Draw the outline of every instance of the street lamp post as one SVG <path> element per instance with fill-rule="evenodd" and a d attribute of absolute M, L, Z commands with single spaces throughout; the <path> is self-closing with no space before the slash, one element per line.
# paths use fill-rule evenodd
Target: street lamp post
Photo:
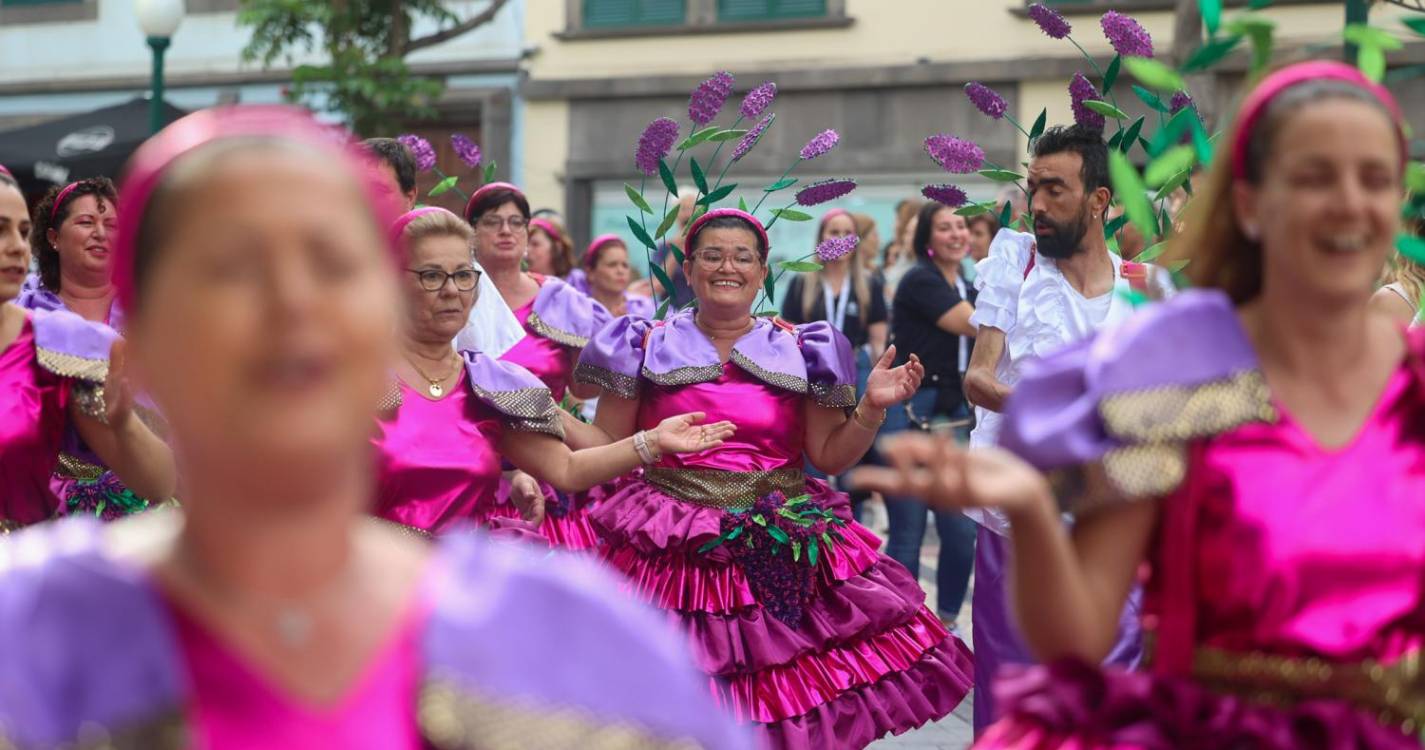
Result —
<path fill-rule="evenodd" d="M 182 21 L 185 10 L 183 0 L 135 0 L 135 12 L 141 29 L 152 52 L 152 67 L 150 109 L 150 130 L 155 133 L 164 126 L 164 56 L 173 35 Z"/>

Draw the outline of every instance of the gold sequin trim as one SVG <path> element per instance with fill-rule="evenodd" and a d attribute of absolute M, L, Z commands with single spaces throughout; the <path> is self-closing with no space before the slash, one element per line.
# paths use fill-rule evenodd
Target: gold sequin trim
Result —
<path fill-rule="evenodd" d="M 184 750 L 192 746 L 190 732 L 181 711 L 170 711 L 157 718 L 120 730 L 110 730 L 92 722 L 82 725 L 74 741 L 57 746 L 69 750 Z M 0 733 L 0 750 L 19 750 L 20 746 Z"/>
<path fill-rule="evenodd" d="M 642 369 L 642 374 L 644 378 L 660 386 L 682 386 L 707 382 L 715 380 L 723 374 L 723 365 L 719 364 L 712 365 L 679 367 L 662 374 L 651 371 L 646 365 Z"/>
<path fill-rule="evenodd" d="M 1389 665 L 1373 660 L 1344 663 L 1336 663 L 1313 657 L 1289 657 L 1259 652 L 1242 653 L 1200 646 L 1194 651 L 1193 676 L 1209 689 L 1277 706 L 1291 706 L 1307 700 L 1324 699 L 1345 701 L 1369 713 L 1384 725 L 1396 727 L 1410 735 L 1425 727 L 1425 678 L 1419 649 L 1410 651 L 1397 661 Z"/>
<path fill-rule="evenodd" d="M 578 349 L 584 348 L 588 342 L 588 338 L 577 334 L 553 327 L 542 319 L 537 313 L 531 311 L 527 321 L 530 328 L 536 333 L 543 337 L 565 346 Z"/>
<path fill-rule="evenodd" d="M 5 535 L 20 530 L 23 526 L 19 523 L 9 519 L 0 519 L 0 535 Z"/>
<path fill-rule="evenodd" d="M 515 431 L 545 433 L 563 439 L 564 433 L 558 407 L 548 389 L 542 386 L 508 391 L 489 391 L 472 384 L 473 389 L 478 397 L 496 407 L 501 413 L 510 418 L 506 424 Z"/>
<path fill-rule="evenodd" d="M 707 507 L 729 510 L 749 509 L 757 499 L 779 490 L 789 497 L 805 493 L 805 476 L 800 468 L 790 467 L 769 471 L 740 472 L 709 469 L 678 469 L 662 467 L 648 467 L 644 474 L 646 481 L 678 499 Z"/>
<path fill-rule="evenodd" d="M 517 432 L 529 432 L 547 434 L 557 438 L 562 441 L 565 435 L 562 419 L 556 412 L 547 418 L 531 419 L 513 418 L 507 424 L 508 428 Z"/>
<path fill-rule="evenodd" d="M 103 467 L 90 463 L 68 453 L 59 453 L 57 472 L 63 478 L 87 481 L 96 481 L 101 478 L 105 470 Z"/>
<path fill-rule="evenodd" d="M 42 367 L 55 374 L 65 377 L 81 379 L 101 384 L 106 381 L 109 365 L 108 358 L 92 359 L 56 351 L 36 346 L 37 360 Z"/>
<path fill-rule="evenodd" d="M 574 374 L 576 381 L 597 386 L 607 392 L 626 399 L 635 399 L 638 395 L 638 378 L 613 371 L 605 368 L 584 363 L 580 363 L 576 367 Z"/>
<path fill-rule="evenodd" d="M 531 699 L 480 697 L 460 689 L 449 681 L 431 680 L 422 687 L 418 717 L 423 736 L 438 750 L 565 750 L 573 747 L 582 750 L 697 750 L 703 746 L 689 738 L 671 739 L 655 736 L 643 728 L 627 722 L 610 723 L 581 708 L 543 704 Z"/>
<path fill-rule="evenodd" d="M 1180 485 L 1186 474 L 1186 446 L 1179 442 L 1127 446 L 1110 450 L 1101 458 L 1102 466 L 1114 490 L 1122 496 L 1129 498 L 1158 497 L 1170 493 Z"/>
<path fill-rule="evenodd" d="M 1250 422 L 1275 422 L 1277 417 L 1265 379 L 1258 370 L 1248 370 L 1222 380 L 1194 386 L 1166 386 L 1104 397 L 1099 408 L 1108 433 L 1115 437 L 1134 442 L 1181 441 L 1218 434 Z"/>
<path fill-rule="evenodd" d="M 82 380 L 75 382 L 71 390 L 71 395 L 74 399 L 76 406 L 81 414 L 102 424 L 108 424 L 108 416 L 105 395 L 105 390 L 103 385 Z"/>
<path fill-rule="evenodd" d="M 766 383 L 792 392 L 805 394 L 808 390 L 808 385 L 806 379 L 788 374 L 766 370 L 735 349 L 731 353 L 730 359 L 740 368 Z"/>
<path fill-rule="evenodd" d="M 856 388 L 851 384 L 842 384 L 829 386 L 814 382 L 809 385 L 811 394 L 818 405 L 828 408 L 851 408 L 857 405 Z"/>
<path fill-rule="evenodd" d="M 434 535 L 430 531 L 389 519 L 378 517 L 376 520 L 388 525 L 403 533 L 426 540 L 434 540 Z"/>
<path fill-rule="evenodd" d="M 383 412 L 387 412 L 395 410 L 399 408 L 403 402 L 403 396 L 400 386 L 398 382 L 393 381 L 387 391 L 382 396 L 378 402 L 378 411 Z"/>

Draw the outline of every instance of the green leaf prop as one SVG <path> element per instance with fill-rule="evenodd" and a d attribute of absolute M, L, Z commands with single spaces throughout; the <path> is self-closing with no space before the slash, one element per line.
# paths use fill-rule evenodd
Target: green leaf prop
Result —
<path fill-rule="evenodd" d="M 1268 7 L 1272 4 L 1273 0 L 1249 0 L 1248 7 L 1251 10 L 1260 10 Z"/>
<path fill-rule="evenodd" d="M 1212 145 L 1200 118 L 1195 116 L 1189 121 L 1192 132 L 1192 144 L 1199 164 L 1211 164 L 1214 150 Z"/>
<path fill-rule="evenodd" d="M 764 282 L 764 292 L 769 302 L 775 299 L 775 288 L 776 280 L 773 274 L 768 274 Z"/>
<path fill-rule="evenodd" d="M 747 212 L 748 210 L 748 206 L 744 197 L 739 197 L 738 206 L 740 211 Z"/>
<path fill-rule="evenodd" d="M 1154 134 L 1152 142 L 1147 149 L 1150 156 L 1156 157 L 1164 152 L 1168 148 L 1179 141 L 1192 127 L 1192 123 L 1197 117 L 1193 107 L 1184 107 L 1171 117 L 1168 122 L 1158 129 Z"/>
<path fill-rule="evenodd" d="M 1418 35 L 1425 36 L 1425 17 L 1412 17 L 1401 20 L 1405 25 Z"/>
<path fill-rule="evenodd" d="M 663 300 L 658 307 L 655 313 L 655 320 L 662 320 L 665 318 L 671 303 L 671 296 Z M 672 287 L 665 287 L 665 289 L 669 289 Z"/>
<path fill-rule="evenodd" d="M 819 550 L 820 543 L 818 538 L 813 537 L 808 541 L 807 552 L 807 556 L 809 564 L 814 567 L 818 564 Z"/>
<path fill-rule="evenodd" d="M 772 537 L 776 541 L 783 544 L 789 543 L 790 537 L 781 528 L 771 525 L 766 526 L 768 535 Z"/>
<path fill-rule="evenodd" d="M 1109 64 L 1103 76 L 1102 85 L 1102 91 L 1106 96 L 1114 85 L 1120 73 L 1121 67 L 1124 63 L 1123 59 L 1121 55 L 1116 55 Z M 1129 64 L 1132 70 L 1131 58 Z"/>
<path fill-rule="evenodd" d="M 667 165 L 666 160 L 659 159 L 659 172 L 660 178 L 665 188 L 670 195 L 677 196 L 678 192 L 678 187 L 672 171 Z"/>
<path fill-rule="evenodd" d="M 685 140 L 677 146 L 677 150 L 681 151 L 685 151 L 695 147 L 706 141 L 721 129 L 715 126 L 711 126 L 694 132 Z"/>
<path fill-rule="evenodd" d="M 779 208 L 772 211 L 773 215 L 780 219 L 796 222 L 800 222 L 811 221 L 813 217 L 806 213 L 788 208 Z"/>
<path fill-rule="evenodd" d="M 625 188 L 626 194 L 634 205 L 643 213 L 653 214 L 653 210 L 639 192 L 629 184 L 625 183 Z"/>
<path fill-rule="evenodd" d="M 1251 71 L 1254 76 L 1266 69 L 1270 62 L 1275 26 L 1275 22 L 1262 16 L 1253 14 L 1243 14 L 1233 19 L 1227 27 L 1233 34 L 1248 37 L 1252 47 Z"/>
<path fill-rule="evenodd" d="M 428 193 L 428 197 L 435 197 L 447 192 L 455 187 L 458 180 L 458 176 L 448 176 L 437 183 Z"/>
<path fill-rule="evenodd" d="M 701 205 L 711 206 L 731 194 L 737 186 L 736 184 L 729 184 L 718 188 L 698 201 Z"/>
<path fill-rule="evenodd" d="M 990 213 L 995 209 L 993 203 L 970 203 L 956 210 L 954 214 L 965 217 L 970 217 Z"/>
<path fill-rule="evenodd" d="M 1023 178 L 1022 175 L 1012 171 L 999 169 L 986 169 L 978 171 L 978 174 L 994 182 L 1015 182 Z"/>
<path fill-rule="evenodd" d="M 1146 119 L 1141 116 L 1132 123 L 1124 134 L 1119 148 L 1125 153 L 1129 153 L 1137 141 L 1145 120 Z"/>
<path fill-rule="evenodd" d="M 1099 100 L 1085 100 L 1082 105 L 1093 111 L 1106 117 L 1118 120 L 1123 120 L 1127 119 L 1127 115 L 1116 107 L 1106 102 Z"/>
<path fill-rule="evenodd" d="M 1105 238 L 1112 238 L 1128 221 L 1128 216 L 1125 214 L 1109 221 L 1105 226 L 1104 232 Z"/>
<path fill-rule="evenodd" d="M 1180 68 L 1183 73 L 1191 73 L 1204 71 L 1211 67 L 1224 58 L 1240 43 L 1243 37 L 1234 33 L 1233 35 L 1211 40 L 1197 49 Z"/>
<path fill-rule="evenodd" d="M 1109 171 L 1114 193 L 1123 205 L 1127 217 L 1147 238 L 1156 235 L 1155 219 L 1153 209 L 1146 195 L 1146 189 L 1137 170 L 1125 155 L 1118 151 L 1110 151 L 1109 156 Z"/>
<path fill-rule="evenodd" d="M 672 227 L 676 220 L 680 206 L 674 205 L 666 214 L 658 226 L 655 235 L 656 239 L 662 239 Z"/>
<path fill-rule="evenodd" d="M 706 195 L 710 191 L 708 182 L 705 173 L 695 157 L 690 159 L 690 169 L 695 184 L 700 192 Z"/>
<path fill-rule="evenodd" d="M 1149 90 L 1138 85 L 1133 85 L 1132 89 L 1134 93 L 1146 106 L 1155 111 L 1165 114 L 1169 113 L 1169 109 L 1156 94 Z"/>
<path fill-rule="evenodd" d="M 483 183 L 487 184 L 494 181 L 497 169 L 497 164 L 495 161 L 491 161 L 485 166 L 483 174 Z"/>
<path fill-rule="evenodd" d="M 1194 163 L 1196 156 L 1196 151 L 1192 146 L 1182 145 L 1170 148 L 1151 162 L 1144 171 L 1144 180 L 1149 187 L 1159 187 L 1165 184 L 1168 180 L 1184 170 L 1189 169 Z"/>
<path fill-rule="evenodd" d="M 1001 227 L 1009 227 L 1012 219 L 1012 203 L 1006 199 L 1001 209 L 998 218 L 998 222 Z"/>
<path fill-rule="evenodd" d="M 728 141 L 737 140 L 744 136 L 748 131 L 744 129 L 730 129 L 726 130 L 722 130 L 708 137 L 707 141 L 717 143 Z"/>
<path fill-rule="evenodd" d="M 1384 52 L 1380 47 L 1371 45 L 1358 47 L 1357 66 L 1366 77 L 1377 83 L 1381 82 L 1385 74 L 1386 68 L 1386 57 Z"/>
<path fill-rule="evenodd" d="M 1405 184 L 1410 191 L 1416 193 L 1425 193 L 1425 163 L 1419 162 L 1411 162 L 1406 166 L 1405 179 Z"/>
<path fill-rule="evenodd" d="M 1047 108 L 1041 110 L 1041 113 L 1035 121 L 1029 133 L 1029 139 L 1032 140 L 1039 138 L 1043 133 L 1047 126 Z"/>
<path fill-rule="evenodd" d="M 1156 259 L 1164 253 L 1168 246 L 1168 242 L 1159 242 L 1147 248 L 1134 258 L 1135 261 L 1141 263 L 1148 263 Z"/>
<path fill-rule="evenodd" d="M 1418 264 L 1425 264 L 1425 239 L 1407 234 L 1399 234 L 1396 241 L 1396 249 L 1405 257 Z"/>
<path fill-rule="evenodd" d="M 630 216 L 625 218 L 631 230 L 640 243 L 650 250 L 656 250 L 656 244 L 649 236 L 644 228 Z M 664 288 L 672 288 L 666 286 Z"/>
<path fill-rule="evenodd" d="M 1177 91 L 1185 89 L 1186 85 L 1180 74 L 1158 60 L 1140 57 L 1132 57 L 1125 61 L 1125 65 L 1135 78 L 1149 88 L 1165 91 Z"/>
<path fill-rule="evenodd" d="M 1155 202 L 1161 201 L 1170 195 L 1179 188 L 1187 185 L 1192 173 L 1192 168 L 1187 168 L 1169 178 L 1158 190 L 1152 199 Z"/>
<path fill-rule="evenodd" d="M 810 273 L 822 270 L 823 266 L 818 263 L 803 261 L 779 261 L 776 266 L 785 271 L 796 273 Z"/>
<path fill-rule="evenodd" d="M 1216 36 L 1218 30 L 1221 22 L 1222 8 L 1221 0 L 1199 0 L 1199 8 L 1202 19 L 1209 36 Z"/>
<path fill-rule="evenodd" d="M 665 292 L 671 295 L 671 290 L 673 290 L 674 286 L 666 271 L 663 268 L 661 264 L 655 263 L 649 266 L 651 274 L 658 280 Z"/>
<path fill-rule="evenodd" d="M 763 189 L 765 192 L 770 193 L 779 191 L 790 187 L 798 182 L 798 178 L 784 178 L 775 182 Z"/>
<path fill-rule="evenodd" d="M 1113 150 L 1122 150 L 1123 139 L 1125 132 L 1123 129 L 1119 129 L 1110 139 L 1107 144 L 1108 149 Z"/>

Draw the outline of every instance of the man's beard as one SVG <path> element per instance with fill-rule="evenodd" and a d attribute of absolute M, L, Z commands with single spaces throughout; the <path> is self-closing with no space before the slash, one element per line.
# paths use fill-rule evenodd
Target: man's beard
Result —
<path fill-rule="evenodd" d="M 1072 223 L 1058 223 L 1042 215 L 1035 218 L 1037 252 L 1048 258 L 1063 259 L 1071 257 L 1080 251 L 1082 242 L 1089 228 L 1088 210 L 1084 207 Z M 1052 234 L 1047 235 L 1040 234 L 1039 230 L 1046 226 L 1053 230 Z"/>

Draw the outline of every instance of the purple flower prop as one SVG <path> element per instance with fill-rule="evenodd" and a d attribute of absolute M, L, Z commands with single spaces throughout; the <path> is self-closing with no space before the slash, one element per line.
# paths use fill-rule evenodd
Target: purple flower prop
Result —
<path fill-rule="evenodd" d="M 732 162 L 738 161 L 746 155 L 752 149 L 775 118 L 775 113 L 768 115 L 742 137 L 735 148 L 731 157 Z"/>
<path fill-rule="evenodd" d="M 1071 99 L 1071 104 L 1076 124 L 1095 129 L 1102 130 L 1106 123 L 1104 116 L 1087 108 L 1083 102 L 1087 100 L 1095 100 L 1099 99 L 1099 93 L 1094 84 L 1081 73 L 1076 73 L 1071 81 L 1069 88 Z"/>
<path fill-rule="evenodd" d="M 926 185 L 922 190 L 922 194 L 929 199 L 950 207 L 959 207 L 964 205 L 968 200 L 964 191 L 955 185 L 945 184 Z"/>
<path fill-rule="evenodd" d="M 856 181 L 849 179 L 828 179 L 809 184 L 796 193 L 796 202 L 802 206 L 813 206 L 835 200 L 852 192 L 857 186 Z"/>
<path fill-rule="evenodd" d="M 811 160 L 823 155 L 833 149 L 839 142 L 839 134 L 834 130 L 828 129 L 813 137 L 800 151 L 800 160 Z"/>
<path fill-rule="evenodd" d="M 975 172 L 982 168 L 985 156 L 983 150 L 974 142 L 946 134 L 937 134 L 926 138 L 924 143 L 926 151 L 936 163 L 949 172 L 962 174 Z"/>
<path fill-rule="evenodd" d="M 1122 56 L 1153 57 L 1153 43 L 1151 37 L 1143 27 L 1133 18 L 1115 11 L 1109 11 L 1102 16 L 1101 25 L 1104 33 L 1116 52 Z"/>
<path fill-rule="evenodd" d="M 860 242 L 859 235 L 847 235 L 845 236 L 828 238 L 817 245 L 814 253 L 821 263 L 829 263 L 845 256 L 856 250 Z"/>
<path fill-rule="evenodd" d="M 399 135 L 397 140 L 410 151 L 415 161 L 418 171 L 425 172 L 433 168 L 436 163 L 436 154 L 434 148 L 425 138 L 412 134 Z"/>
<path fill-rule="evenodd" d="M 462 134 L 451 134 L 451 143 L 458 157 L 467 167 L 474 168 L 479 166 L 482 160 L 482 152 L 478 145 Z"/>
<path fill-rule="evenodd" d="M 746 95 L 741 103 L 740 114 L 746 119 L 754 119 L 760 116 L 773 101 L 777 93 L 777 85 L 772 82 L 764 82 Z"/>
<path fill-rule="evenodd" d="M 726 70 L 714 75 L 697 86 L 691 94 L 689 104 L 689 115 L 692 121 L 701 127 L 713 121 L 721 111 L 732 91 L 734 80 L 733 76 Z"/>
<path fill-rule="evenodd" d="M 978 82 L 971 82 L 965 86 L 966 95 L 982 113 L 996 120 L 1003 118 L 1008 106 L 1003 98 L 992 89 Z"/>
<path fill-rule="evenodd" d="M 1028 15 L 1044 34 L 1054 39 L 1064 39 L 1071 33 L 1071 26 L 1058 11 L 1047 7 L 1041 3 L 1034 3 L 1028 7 Z"/>
<path fill-rule="evenodd" d="M 659 173 L 659 161 L 667 156 L 675 144 L 679 131 L 679 125 L 672 118 L 657 118 L 647 126 L 640 136 L 635 157 L 636 166 L 643 175 L 651 176 Z"/>
<path fill-rule="evenodd" d="M 1174 93 L 1169 102 L 1169 110 L 1173 115 L 1187 107 L 1196 108 L 1195 102 L 1187 92 L 1181 90 Z"/>

